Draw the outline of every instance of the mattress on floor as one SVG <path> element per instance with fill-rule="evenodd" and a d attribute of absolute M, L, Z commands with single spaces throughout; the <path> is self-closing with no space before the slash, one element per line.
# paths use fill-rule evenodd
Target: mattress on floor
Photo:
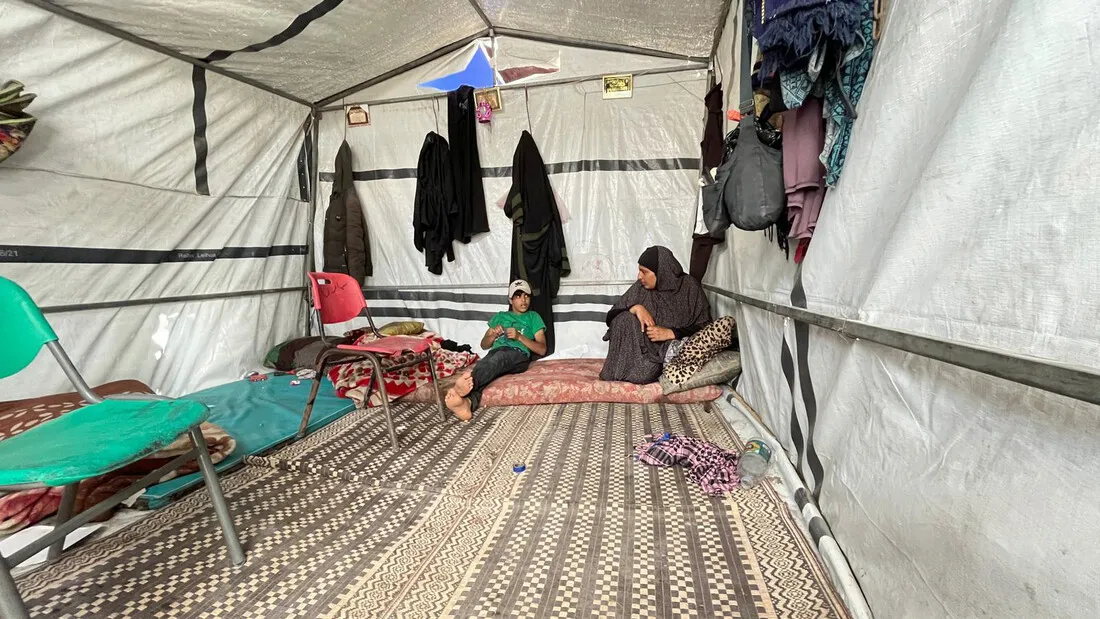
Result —
<path fill-rule="evenodd" d="M 482 406 L 505 406 L 577 403 L 620 403 L 641 404 L 664 403 L 682 404 L 712 401 L 721 396 L 721 387 L 712 385 L 665 396 L 659 383 L 640 385 L 622 382 L 606 382 L 599 379 L 604 359 L 550 359 L 535 362 L 522 374 L 506 376 L 494 381 L 482 394 Z M 401 400 L 407 402 L 434 402 L 434 395 L 430 388 L 421 388 Z M 453 384 L 457 377 L 441 381 L 444 392 Z"/>
<path fill-rule="evenodd" d="M 210 409 L 210 420 L 228 432 L 237 442 L 234 453 L 217 465 L 218 471 L 237 466 L 245 456 L 264 453 L 286 442 L 296 434 L 311 386 L 311 381 L 302 381 L 297 385 L 291 385 L 294 375 L 271 376 L 267 380 L 256 382 L 241 380 L 218 386 L 182 397 L 202 402 Z M 315 430 L 353 410 L 355 406 L 351 400 L 337 397 L 332 384 L 325 379 L 321 385 L 311 416 L 309 431 Z M 142 504 L 150 508 L 158 508 L 183 492 L 201 483 L 199 474 L 195 473 L 149 487 L 141 497 Z"/>

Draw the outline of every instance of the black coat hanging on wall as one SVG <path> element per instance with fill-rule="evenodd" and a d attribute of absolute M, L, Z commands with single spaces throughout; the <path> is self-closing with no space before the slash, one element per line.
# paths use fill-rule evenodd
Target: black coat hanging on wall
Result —
<path fill-rule="evenodd" d="M 512 169 L 512 185 L 505 202 L 505 214 L 513 221 L 511 279 L 524 279 L 532 286 L 530 310 L 538 312 L 546 325 L 547 356 L 553 354 L 555 347 L 552 301 L 557 296 L 561 278 L 571 274 L 561 219 L 540 152 L 530 133 L 524 130 L 514 155 Z"/>
<path fill-rule="evenodd" d="M 489 228 L 477 141 L 476 107 L 473 87 L 463 86 L 448 94 L 448 125 L 450 148 L 457 212 L 451 223 L 453 238 L 468 244 L 475 234 L 489 232 Z"/>
<path fill-rule="evenodd" d="M 457 211 L 454 198 L 450 159 L 446 139 L 431 131 L 426 137 L 419 156 L 413 218 L 414 234 L 414 247 L 425 254 L 425 263 L 429 272 L 438 275 L 442 273 L 444 255 L 449 261 L 454 262 L 451 222 Z"/>

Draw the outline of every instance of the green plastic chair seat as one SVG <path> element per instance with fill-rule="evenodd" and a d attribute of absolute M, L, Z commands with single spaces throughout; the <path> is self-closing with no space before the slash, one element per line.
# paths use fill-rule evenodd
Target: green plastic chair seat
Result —
<path fill-rule="evenodd" d="M 207 419 L 209 412 L 204 404 L 187 400 L 147 401 L 122 400 L 107 400 L 101 403 L 83 407 L 0 442 L 0 486 L 39 484 L 62 486 L 107 473 L 143 458 L 170 444 L 182 434 Z"/>

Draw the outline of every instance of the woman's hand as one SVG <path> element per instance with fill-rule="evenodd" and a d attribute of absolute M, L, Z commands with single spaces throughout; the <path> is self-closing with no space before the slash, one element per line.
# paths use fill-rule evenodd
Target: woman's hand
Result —
<path fill-rule="evenodd" d="M 643 305 L 635 305 L 630 308 L 630 312 L 640 321 L 642 330 L 646 331 L 651 327 L 655 326 L 655 322 L 654 319 L 648 310 Z"/>
<path fill-rule="evenodd" d="M 646 335 L 651 341 L 657 343 L 674 340 L 675 339 L 675 333 L 670 329 L 657 326 L 651 326 L 646 328 Z"/>

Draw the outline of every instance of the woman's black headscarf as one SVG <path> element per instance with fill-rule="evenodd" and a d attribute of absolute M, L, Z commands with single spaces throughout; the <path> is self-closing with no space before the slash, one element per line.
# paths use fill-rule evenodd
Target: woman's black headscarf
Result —
<path fill-rule="evenodd" d="M 669 342 L 653 343 L 644 333 L 638 320 L 628 310 L 636 305 L 642 305 L 653 316 L 656 326 L 693 333 L 699 330 L 711 322 L 710 307 L 701 285 L 692 277 L 684 273 L 682 267 L 670 250 L 661 246 L 648 248 L 639 260 L 647 259 L 647 254 L 653 251 L 657 256 L 656 274 L 657 278 L 655 290 L 647 290 L 640 281 L 634 283 L 608 313 L 609 329 L 603 340 L 609 341 L 609 350 L 601 376 L 602 380 L 631 382 L 641 384 L 652 382 L 659 377 Z"/>

